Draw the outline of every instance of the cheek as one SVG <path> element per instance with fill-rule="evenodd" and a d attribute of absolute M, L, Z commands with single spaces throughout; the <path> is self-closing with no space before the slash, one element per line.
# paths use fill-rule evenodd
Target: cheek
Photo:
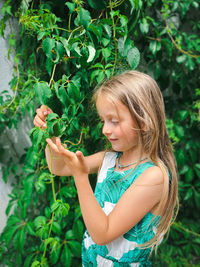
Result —
<path fill-rule="evenodd" d="M 123 129 L 122 130 L 123 134 L 127 140 L 131 141 L 134 140 L 138 140 L 138 135 L 137 131 L 132 128 L 133 127 L 128 126 Z"/>

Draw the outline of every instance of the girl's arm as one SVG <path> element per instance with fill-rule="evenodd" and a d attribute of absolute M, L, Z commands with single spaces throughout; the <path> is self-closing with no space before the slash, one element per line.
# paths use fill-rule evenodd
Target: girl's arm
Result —
<path fill-rule="evenodd" d="M 63 159 L 68 162 L 68 166 L 71 170 L 72 174 L 74 177 L 83 218 L 87 229 L 95 243 L 102 245 L 109 243 L 128 231 L 140 221 L 149 211 L 153 210 L 160 201 L 163 188 L 163 175 L 161 169 L 155 166 L 148 169 L 141 174 L 137 179 L 126 191 L 122 196 L 110 214 L 106 215 L 95 198 L 94 194 L 89 182 L 88 175 L 89 171 L 84 155 L 79 151 L 74 153 L 64 149 L 58 140 L 57 147 L 59 152 Z"/>

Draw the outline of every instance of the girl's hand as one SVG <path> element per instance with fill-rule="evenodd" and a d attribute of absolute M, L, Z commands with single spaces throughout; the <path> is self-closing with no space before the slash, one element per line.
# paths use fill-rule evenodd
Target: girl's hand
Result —
<path fill-rule="evenodd" d="M 67 166 L 69 170 L 69 171 L 74 178 L 74 179 L 83 177 L 84 175 L 88 175 L 89 171 L 89 168 L 87 164 L 84 156 L 82 152 L 80 151 L 75 152 L 75 153 L 70 151 L 63 147 L 63 146 L 67 146 L 61 144 L 60 138 L 56 137 L 54 142 L 50 139 L 46 139 L 47 143 L 48 143 L 50 148 L 54 154 L 55 155 L 56 154 L 57 156 L 62 158 Z"/>
<path fill-rule="evenodd" d="M 36 127 L 45 128 L 46 126 L 45 120 L 49 113 L 53 113 L 53 111 L 48 107 L 44 105 L 41 106 L 41 107 L 36 110 L 36 117 L 35 115 L 34 120 L 33 122 Z"/>

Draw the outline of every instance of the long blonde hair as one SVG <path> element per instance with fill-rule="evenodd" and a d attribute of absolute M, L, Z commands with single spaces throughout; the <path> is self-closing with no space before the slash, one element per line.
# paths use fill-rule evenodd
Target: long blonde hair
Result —
<path fill-rule="evenodd" d="M 149 75 L 136 71 L 128 71 L 118 75 L 105 82 L 97 88 L 92 99 L 97 100 L 99 95 L 104 94 L 110 96 L 113 101 L 117 99 L 127 106 L 136 124 L 139 135 L 139 141 L 142 146 L 141 157 L 143 152 L 148 155 L 149 159 L 162 170 L 164 176 L 164 180 L 162 196 L 158 208 L 161 218 L 157 226 L 157 230 L 154 237 L 143 245 L 143 247 L 157 247 L 162 237 L 167 233 L 177 214 L 178 210 L 178 182 L 176 164 L 170 140 L 167 132 L 165 120 L 165 112 L 163 98 L 160 90 L 156 82 Z"/>

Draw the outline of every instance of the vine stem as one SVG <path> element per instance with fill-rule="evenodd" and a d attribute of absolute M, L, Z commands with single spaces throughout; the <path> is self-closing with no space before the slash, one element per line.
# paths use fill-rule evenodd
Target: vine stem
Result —
<path fill-rule="evenodd" d="M 17 83 L 15 88 L 15 92 L 13 97 L 11 101 L 8 105 L 3 108 L 3 111 L 7 109 L 8 109 L 8 108 L 15 100 L 17 94 L 19 82 L 20 77 L 19 72 L 19 66 L 17 62 L 16 66 L 17 72 Z"/>
<path fill-rule="evenodd" d="M 185 232 L 189 233 L 196 236 L 200 237 L 200 234 L 192 231 L 186 228 L 179 223 L 175 222 L 174 221 L 173 225 L 178 228 L 179 228 Z"/>
<path fill-rule="evenodd" d="M 49 83 L 49 87 L 51 87 L 55 73 L 56 68 L 57 64 L 56 63 L 53 67 L 53 69 L 51 77 Z"/>
<path fill-rule="evenodd" d="M 52 152 L 50 147 L 48 144 L 48 146 L 50 153 L 50 170 L 51 176 L 52 190 L 54 201 L 55 203 L 56 201 L 55 186 L 54 181 L 53 174 L 52 170 L 53 158 Z"/>
<path fill-rule="evenodd" d="M 112 17 L 113 31 L 113 37 L 115 48 L 115 55 L 114 64 L 112 72 L 112 76 L 113 75 L 116 67 L 117 59 L 117 50 L 116 35 L 116 29 L 115 25 L 116 27 L 113 15 Z M 109 4 L 111 12 L 113 11 L 112 6 L 112 1 L 110 0 Z"/>
<path fill-rule="evenodd" d="M 52 169 L 53 156 L 52 153 L 50 146 L 48 144 L 48 146 L 50 153 L 50 168 L 51 178 L 52 190 L 54 201 L 55 203 L 56 201 L 55 186 L 54 181 Z M 50 223 L 49 221 L 50 226 L 48 235 L 48 239 L 50 237 L 52 229 L 52 225 L 54 220 L 54 213 L 53 211 L 51 218 Z M 47 248 L 47 244 L 45 244 L 45 248 L 43 254 L 44 259 L 46 254 Z"/>
<path fill-rule="evenodd" d="M 68 140 L 64 141 L 64 143 L 70 143 L 70 144 L 75 146 L 79 145 L 82 139 L 83 132 L 81 132 L 79 140 L 77 143 L 74 143 Z"/>
<path fill-rule="evenodd" d="M 171 30 L 168 24 L 166 19 L 165 18 L 166 30 L 167 28 L 167 33 L 175 47 L 182 53 L 183 53 L 193 58 L 200 58 L 200 55 L 197 55 L 191 54 L 187 51 L 182 49 L 176 42 L 172 36 L 170 32 L 171 32 Z"/>
<path fill-rule="evenodd" d="M 67 31 L 71 32 L 71 20 L 72 14 L 69 15 L 69 19 L 68 26 L 69 24 L 68 28 L 69 30 Z"/>
<path fill-rule="evenodd" d="M 82 28 L 82 26 L 80 26 L 78 27 L 71 31 L 71 32 L 68 39 L 67 40 L 69 43 L 69 39 L 70 40 L 73 33 L 78 30 Z"/>

